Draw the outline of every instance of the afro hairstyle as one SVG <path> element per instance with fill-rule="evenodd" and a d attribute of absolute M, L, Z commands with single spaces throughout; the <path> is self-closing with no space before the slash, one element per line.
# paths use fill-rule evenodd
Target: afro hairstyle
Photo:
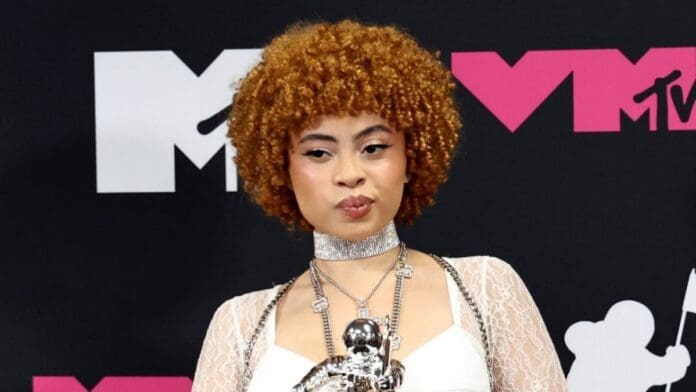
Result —
<path fill-rule="evenodd" d="M 314 23 L 300 22 L 293 24 L 263 48 L 260 61 L 237 84 L 229 114 L 227 134 L 236 150 L 235 162 L 246 193 L 269 215 L 276 216 L 292 230 L 297 227 L 307 231 L 313 230 L 312 225 L 302 216 L 290 185 L 288 170 L 288 154 L 291 144 L 290 132 L 296 134 L 314 125 L 320 115 L 355 116 L 367 112 L 379 115 L 405 134 L 408 183 L 406 183 L 401 204 L 394 219 L 396 223 L 412 223 L 425 206 L 433 205 L 438 187 L 446 181 L 458 141 L 461 121 L 453 95 L 455 85 L 450 72 L 439 59 L 439 51 L 431 52 L 421 47 L 415 39 L 397 27 L 368 25 L 351 20 L 343 20 L 335 23 L 321 22 Z"/>

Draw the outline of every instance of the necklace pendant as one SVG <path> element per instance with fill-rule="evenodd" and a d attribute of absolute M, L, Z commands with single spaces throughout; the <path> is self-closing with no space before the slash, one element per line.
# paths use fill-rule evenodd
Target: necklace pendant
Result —
<path fill-rule="evenodd" d="M 317 313 L 321 313 L 324 310 L 328 308 L 328 302 L 326 297 L 320 297 L 320 298 L 312 302 L 312 304 L 311 304 L 313 312 Z"/>
<path fill-rule="evenodd" d="M 376 323 L 381 326 L 383 324 L 382 322 L 382 318 L 379 316 L 370 316 L 370 312 L 368 307 L 364 306 L 360 306 L 358 314 L 358 318 L 368 319 L 372 319 Z"/>
<path fill-rule="evenodd" d="M 370 313 L 369 308 L 365 306 L 361 306 L 359 309 L 358 318 L 370 318 Z"/>
<path fill-rule="evenodd" d="M 401 339 L 400 335 L 394 335 L 391 340 L 391 344 L 390 346 L 391 350 L 398 350 L 400 346 L 401 340 Z"/>
<path fill-rule="evenodd" d="M 403 265 L 399 265 L 397 269 L 396 274 L 397 277 L 402 276 L 405 278 L 411 278 L 413 274 L 413 268 L 411 265 L 405 264 L 401 264 Z"/>

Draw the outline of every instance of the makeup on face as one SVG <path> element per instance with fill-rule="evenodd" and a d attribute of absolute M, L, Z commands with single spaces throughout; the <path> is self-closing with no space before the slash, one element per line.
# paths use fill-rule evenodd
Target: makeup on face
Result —
<path fill-rule="evenodd" d="M 302 152 L 302 155 L 319 160 L 328 156 L 337 154 L 336 150 L 340 142 L 335 135 L 313 131 L 301 137 L 297 144 Z M 367 155 L 377 155 L 392 145 L 381 141 L 386 138 L 388 140 L 393 132 L 390 128 L 381 124 L 376 124 L 366 128 L 352 136 L 352 142 L 354 146 L 367 139 L 370 143 L 365 143 L 361 152 Z M 372 135 L 376 140 L 369 139 Z"/>
<path fill-rule="evenodd" d="M 362 114 L 358 116 L 325 116 L 313 127 L 293 137 L 289 160 L 289 173 L 297 202 L 304 217 L 318 230 L 346 238 L 358 238 L 380 229 L 393 219 L 400 205 L 405 181 L 406 160 L 404 134 L 396 131 L 381 117 L 370 114 Z"/>

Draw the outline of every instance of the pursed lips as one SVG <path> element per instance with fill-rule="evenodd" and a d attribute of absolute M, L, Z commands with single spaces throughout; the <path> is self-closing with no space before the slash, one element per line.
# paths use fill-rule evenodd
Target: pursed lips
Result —
<path fill-rule="evenodd" d="M 373 202 L 373 199 L 363 195 L 356 196 L 350 196 L 345 198 L 338 203 L 337 208 L 355 208 L 360 207 Z"/>

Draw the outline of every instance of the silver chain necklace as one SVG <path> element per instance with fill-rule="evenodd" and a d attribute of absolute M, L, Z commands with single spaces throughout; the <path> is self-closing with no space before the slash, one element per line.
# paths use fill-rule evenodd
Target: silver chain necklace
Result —
<path fill-rule="evenodd" d="M 448 272 L 454 280 L 476 319 L 478 326 L 485 354 L 485 358 L 488 372 L 489 383 L 491 392 L 495 390 L 490 349 L 488 335 L 484 321 L 477 304 L 469 292 L 464 285 L 458 273 L 454 267 L 445 260 L 435 254 L 430 254 L 446 272 Z M 285 293 L 292 287 L 298 277 L 294 277 L 285 285 L 278 290 L 275 296 L 264 310 L 252 334 L 244 351 L 242 378 L 242 392 L 248 392 L 248 386 L 252 379 L 251 360 L 254 347 L 261 333 L 265 327 L 268 317 L 272 310 Z M 330 346 L 333 347 L 332 340 Z"/>
<path fill-rule="evenodd" d="M 365 298 L 359 298 L 350 293 L 333 279 L 320 269 L 316 263 L 316 258 L 310 261 L 310 268 L 315 270 L 329 283 L 335 287 L 344 294 L 354 300 L 357 304 L 359 308 L 358 313 L 358 318 L 371 318 L 380 325 L 382 324 L 381 317 L 379 316 L 371 317 L 369 308 L 367 304 L 369 300 L 379 287 L 397 263 L 400 260 L 404 257 L 405 247 L 400 247 L 399 253 L 395 259 L 384 272 L 383 275 Z"/>
<path fill-rule="evenodd" d="M 395 288 L 392 315 L 390 321 L 390 329 L 394 332 L 394 337 L 392 343 L 392 350 L 397 350 L 400 345 L 401 339 L 398 333 L 398 329 L 403 291 L 403 278 L 411 278 L 413 269 L 411 266 L 406 264 L 406 245 L 401 241 L 399 257 L 395 260 L 399 261 L 399 265 L 396 272 L 397 279 Z M 321 313 L 322 320 L 322 324 L 328 355 L 330 357 L 336 356 L 335 349 L 333 342 L 333 334 L 328 309 L 329 305 L 328 300 L 324 293 L 314 268 L 310 268 L 310 276 L 316 299 L 312 304 L 312 308 L 315 313 Z"/>

